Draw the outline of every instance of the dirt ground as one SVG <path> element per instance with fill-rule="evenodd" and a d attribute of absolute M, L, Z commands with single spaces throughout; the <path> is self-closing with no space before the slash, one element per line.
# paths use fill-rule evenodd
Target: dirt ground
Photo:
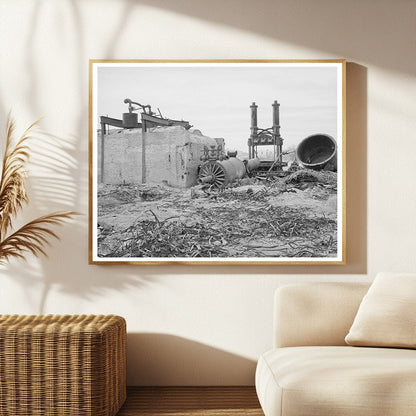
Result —
<path fill-rule="evenodd" d="M 337 248 L 337 174 L 332 172 L 317 172 L 301 170 L 283 178 L 263 179 L 246 178 L 221 191 L 206 189 L 199 186 L 188 189 L 178 189 L 162 185 L 100 185 L 98 191 L 98 252 L 100 257 L 200 257 L 204 258 L 219 257 L 239 258 L 244 257 L 335 257 Z"/>

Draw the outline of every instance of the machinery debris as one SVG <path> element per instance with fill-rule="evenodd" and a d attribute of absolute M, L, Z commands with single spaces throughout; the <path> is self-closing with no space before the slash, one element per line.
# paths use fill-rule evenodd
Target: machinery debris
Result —
<path fill-rule="evenodd" d="M 280 132 L 280 104 L 275 100 L 272 105 L 272 127 L 260 128 L 257 122 L 257 106 L 254 101 L 250 107 L 251 115 L 250 136 L 248 140 L 248 159 L 239 159 L 237 150 L 225 151 L 226 141 L 222 138 L 212 138 L 205 136 L 197 129 L 191 129 L 192 125 L 188 121 L 171 119 L 163 116 L 159 108 L 154 112 L 150 104 L 145 104 L 126 98 L 123 102 L 128 105 L 128 112 L 123 113 L 122 120 L 101 116 L 101 139 L 98 145 L 99 177 L 102 183 L 142 183 L 165 183 L 177 187 L 191 187 L 201 183 L 212 189 L 222 189 L 243 178 L 256 177 L 267 180 L 286 176 L 292 172 L 301 169 L 326 170 L 337 171 L 337 144 L 335 139 L 326 133 L 313 134 L 300 141 L 294 151 L 283 151 L 283 139 Z M 115 133 L 109 130 L 109 126 L 123 128 Z M 290 166 L 288 157 L 283 157 L 294 153 Z"/>
<path fill-rule="evenodd" d="M 337 143 L 332 136 L 325 134 L 314 134 L 303 139 L 297 147 L 296 154 L 298 160 L 305 168 L 317 170 L 322 170 L 337 171 Z"/>

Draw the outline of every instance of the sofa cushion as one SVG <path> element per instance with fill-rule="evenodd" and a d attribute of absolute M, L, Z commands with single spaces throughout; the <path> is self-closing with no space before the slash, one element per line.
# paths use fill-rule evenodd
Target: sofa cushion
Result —
<path fill-rule="evenodd" d="M 266 416 L 335 416 L 350 416 L 354 415 L 367 416 L 405 416 L 416 415 L 416 351 L 403 349 L 371 348 L 355 348 L 347 346 L 300 347 L 278 348 L 263 354 L 258 363 L 256 373 L 256 387 L 259 400 Z"/>
<path fill-rule="evenodd" d="M 350 330 L 345 339 L 346 343 L 350 345 L 359 346 L 395 347 L 410 348 L 416 348 L 416 274 L 409 274 L 380 273 L 375 279 L 362 301 Z"/>

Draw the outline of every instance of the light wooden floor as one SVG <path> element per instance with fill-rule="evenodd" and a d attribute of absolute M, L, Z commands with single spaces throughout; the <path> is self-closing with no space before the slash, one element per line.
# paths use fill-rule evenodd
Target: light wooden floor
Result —
<path fill-rule="evenodd" d="M 154 416 L 246 416 L 263 416 L 255 391 L 254 387 L 240 387 L 128 387 L 127 400 L 117 416 L 137 416 L 141 415 Z"/>

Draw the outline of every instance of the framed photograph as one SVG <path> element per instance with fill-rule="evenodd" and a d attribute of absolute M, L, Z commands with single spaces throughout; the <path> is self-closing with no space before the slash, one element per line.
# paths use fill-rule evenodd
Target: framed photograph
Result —
<path fill-rule="evenodd" d="M 179 61 L 120 60 L 114 61 L 90 60 L 89 151 L 90 173 L 89 262 L 96 264 L 345 264 L 345 60 L 257 60 Z"/>

